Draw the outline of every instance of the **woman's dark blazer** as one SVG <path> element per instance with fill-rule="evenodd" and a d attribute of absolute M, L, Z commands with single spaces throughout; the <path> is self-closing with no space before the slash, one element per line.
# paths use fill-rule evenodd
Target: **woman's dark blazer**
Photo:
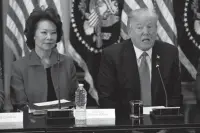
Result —
<path fill-rule="evenodd" d="M 41 61 L 39 57 L 34 50 L 33 51 L 29 53 L 30 54 L 26 56 L 14 62 L 13 62 L 12 66 L 11 85 L 11 99 L 13 104 L 19 106 L 26 104 L 30 104 L 38 102 L 43 102 L 47 101 L 47 93 L 48 89 L 47 80 L 47 75 L 46 71 L 44 67 L 41 63 Z M 51 74 L 53 85 L 56 93 L 57 99 L 59 93 L 58 88 L 59 86 L 60 90 L 60 97 L 61 99 L 74 100 L 74 95 L 78 85 L 77 86 L 76 72 L 74 64 L 72 59 L 64 55 L 62 55 L 56 52 L 57 51 L 52 51 L 50 58 L 51 68 Z"/>

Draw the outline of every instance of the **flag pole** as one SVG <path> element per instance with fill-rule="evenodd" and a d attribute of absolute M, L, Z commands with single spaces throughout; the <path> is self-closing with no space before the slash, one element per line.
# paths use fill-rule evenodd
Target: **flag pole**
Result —
<path fill-rule="evenodd" d="M 63 17 L 62 15 L 63 20 L 63 24 L 64 40 L 66 54 L 70 55 L 78 64 L 84 71 L 84 80 L 88 82 L 90 86 L 90 88 L 88 92 L 95 100 L 98 105 L 98 95 L 96 90 L 94 86 L 93 80 L 91 74 L 89 72 L 87 65 L 80 55 L 76 52 L 76 51 L 72 46 L 70 40 L 70 26 L 71 14 L 72 4 L 72 0 L 61 0 L 61 6 Z"/>
<path fill-rule="evenodd" d="M 3 60 L 4 76 L 4 89 L 5 97 L 4 106 L 4 110 L 7 112 L 11 111 L 13 108 L 11 104 L 10 97 L 10 85 L 11 69 L 11 64 L 13 60 L 13 55 L 12 51 L 8 46 L 8 45 L 5 41 L 3 37 Z M 5 35 L 4 32 L 5 34 L 6 20 L 7 20 L 6 17 L 7 17 L 9 1 L 5 0 L 3 0 L 2 2 L 3 8 L 2 6 L 3 12 L 2 11 L 3 15 L 3 28 L 4 26 L 3 31 L 3 35 Z"/>

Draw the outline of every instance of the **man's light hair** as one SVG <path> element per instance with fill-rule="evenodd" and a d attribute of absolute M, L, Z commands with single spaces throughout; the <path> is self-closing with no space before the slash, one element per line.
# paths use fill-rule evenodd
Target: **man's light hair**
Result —
<path fill-rule="evenodd" d="M 127 31 L 128 31 L 132 28 L 131 25 L 132 18 L 134 21 L 134 17 L 135 18 L 140 15 L 147 15 L 151 17 L 153 17 L 157 20 L 158 20 L 158 16 L 155 10 L 153 9 L 145 8 L 141 8 L 139 9 L 133 10 L 129 12 L 128 16 L 127 27 Z"/>

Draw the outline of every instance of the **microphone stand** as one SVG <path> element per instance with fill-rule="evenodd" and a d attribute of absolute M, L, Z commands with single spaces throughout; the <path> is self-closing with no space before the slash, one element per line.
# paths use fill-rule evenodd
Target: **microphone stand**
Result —
<path fill-rule="evenodd" d="M 59 72 L 60 64 L 60 55 L 58 53 L 57 57 L 58 55 L 57 59 L 58 65 L 58 69 L 57 67 L 58 71 L 56 72 L 58 72 L 57 76 L 58 90 L 58 101 L 59 109 L 61 109 L 60 95 L 60 89 L 59 82 L 59 78 L 60 70 Z"/>
<path fill-rule="evenodd" d="M 156 120 L 171 118 L 175 118 L 177 119 L 181 118 L 181 120 L 184 119 L 184 115 L 180 112 L 179 108 L 175 107 L 176 108 L 170 107 L 168 107 L 168 97 L 164 82 L 160 71 L 159 64 L 158 60 L 157 60 L 156 65 L 156 67 L 158 71 L 162 85 L 165 95 L 165 104 L 166 108 L 162 108 L 152 109 L 154 110 L 150 112 L 150 116 Z M 157 59 L 158 59 L 161 57 L 157 56 Z M 169 113 L 166 113 L 166 109 L 167 111 Z"/>
<path fill-rule="evenodd" d="M 165 95 L 166 100 L 165 98 L 166 103 L 165 101 L 165 106 L 168 107 L 168 98 L 166 90 L 162 76 L 160 71 L 159 64 L 157 62 L 156 67 L 158 70 L 158 71 L 160 78 L 163 88 Z"/>
<path fill-rule="evenodd" d="M 75 119 L 73 115 L 73 110 L 71 109 L 62 109 L 60 99 L 61 99 L 60 92 L 61 94 L 60 90 L 59 81 L 60 77 L 59 79 L 60 69 L 59 71 L 60 67 L 60 56 L 58 52 L 57 57 L 57 79 L 58 89 L 57 87 L 58 91 L 58 109 L 56 110 L 47 111 L 46 122 L 49 125 L 58 125 L 73 124 L 75 123 Z"/>

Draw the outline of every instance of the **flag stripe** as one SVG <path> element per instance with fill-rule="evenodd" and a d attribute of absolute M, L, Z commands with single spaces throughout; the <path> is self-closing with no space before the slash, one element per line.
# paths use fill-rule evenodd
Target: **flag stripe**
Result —
<path fill-rule="evenodd" d="M 63 19 L 63 15 L 61 9 L 61 1 L 60 0 L 58 1 L 59 0 L 54 0 L 54 3 L 58 12 L 61 17 L 61 22 Z M 63 46 L 64 46 L 64 45 L 63 44 Z"/>
<path fill-rule="evenodd" d="M 154 9 L 154 5 L 152 0 L 143 0 L 146 6 L 151 9 Z"/>
<path fill-rule="evenodd" d="M 171 15 L 174 16 L 173 8 L 173 4 L 172 0 L 168 1 L 169 0 L 165 0 L 163 1 L 166 6 L 168 9 L 167 11 L 170 12 Z M 167 5 L 171 5 L 172 6 L 167 6 Z M 161 9 L 161 11 L 162 11 L 162 10 Z"/>
<path fill-rule="evenodd" d="M 23 20 L 24 19 L 28 19 L 26 18 L 30 15 L 29 14 L 23 1 L 21 0 L 16 0 L 17 4 L 18 2 L 19 8 L 18 10 L 16 8 L 15 11 L 16 11 L 21 10 L 24 15 L 24 17 L 19 18 Z M 12 16 L 11 14 L 10 16 Z M 11 7 L 12 9 L 12 6 Z M 13 6 L 13 8 L 14 8 L 14 7 Z M 23 10 L 22 11 L 22 9 L 23 9 Z M 24 22 L 25 22 L 25 21 L 24 20 Z"/>
<path fill-rule="evenodd" d="M 137 4 L 138 4 L 140 8 L 147 8 L 147 6 L 144 2 L 143 0 L 135 0 Z"/>
<path fill-rule="evenodd" d="M 32 4 L 33 4 L 34 8 L 38 6 L 39 6 L 39 4 L 38 0 L 31 0 Z"/>
<path fill-rule="evenodd" d="M 172 41 L 170 37 L 169 39 L 169 37 L 166 32 L 166 31 L 160 23 L 159 21 L 158 23 L 158 35 L 161 40 L 169 43 L 173 45 L 174 45 L 173 39 Z"/>
<path fill-rule="evenodd" d="M 12 39 L 12 43 L 15 44 L 14 47 L 15 45 L 16 49 L 16 50 L 18 54 L 16 54 L 21 56 L 22 54 L 22 49 L 19 47 L 17 47 L 16 46 L 17 43 L 18 45 L 18 41 L 16 37 L 11 30 L 7 27 L 6 26 L 5 31 L 7 36 L 11 41 Z M 15 53 L 16 53 L 16 52 L 15 51 Z"/>
<path fill-rule="evenodd" d="M 25 20 L 28 16 L 28 10 L 26 10 L 31 8 L 26 8 L 26 5 L 24 4 L 33 5 L 30 2 L 30 0 L 10 0 L 9 2 L 7 18 L 6 28 L 5 32 L 7 39 L 5 39 L 10 42 L 11 40 L 13 45 L 14 43 L 16 48 L 15 54 L 16 55 L 24 56 L 28 51 L 28 50 L 25 46 L 24 48 L 25 42 L 24 33 L 23 33 L 25 26 Z M 17 55 L 16 53 L 17 51 L 18 53 Z M 9 44 L 8 42 L 6 43 Z"/>
<path fill-rule="evenodd" d="M 46 0 L 39 0 L 39 6 L 43 6 L 47 7 L 47 5 Z"/>
<path fill-rule="evenodd" d="M 134 10 L 140 8 L 138 4 L 137 4 L 135 0 L 125 0 L 124 4 L 126 4 L 131 8 L 129 9 Z M 122 9 L 125 10 L 125 9 L 126 8 Z"/>
<path fill-rule="evenodd" d="M 8 46 L 12 51 L 16 59 L 18 59 L 22 56 L 20 56 L 16 46 L 17 45 L 13 43 L 13 40 L 8 37 L 6 33 L 4 37 L 6 45 L 8 45 Z"/>
<path fill-rule="evenodd" d="M 33 11 L 34 7 L 33 2 L 32 4 L 32 0 L 23 0 L 23 2 L 25 6 L 25 7 L 20 9 L 24 12 L 27 10 L 28 11 L 28 15 Z M 38 0 L 34 0 L 36 1 Z"/>
<path fill-rule="evenodd" d="M 23 47 L 23 42 L 22 37 L 19 31 L 18 30 L 18 29 L 14 21 L 8 16 L 7 17 L 7 25 L 6 25 L 10 30 L 13 34 L 11 35 L 14 35 L 17 39 L 18 44 L 22 49 Z"/>
<path fill-rule="evenodd" d="M 179 57 L 181 62 L 191 75 L 193 79 L 196 79 L 197 70 L 196 69 L 186 57 L 182 50 L 181 50 L 180 46 L 178 46 L 179 52 Z"/>
<path fill-rule="evenodd" d="M 63 19 L 61 8 L 61 1 L 59 0 L 60 1 L 56 0 L 51 1 L 53 2 L 57 11 L 61 18 L 61 22 Z M 62 39 L 57 45 L 57 49 L 59 53 L 65 54 L 66 52 L 64 44 L 64 40 L 62 37 Z"/>
<path fill-rule="evenodd" d="M 54 2 L 53 0 L 46 0 L 46 2 L 48 6 L 48 7 L 52 7 L 53 8 L 58 12 Z"/>
<path fill-rule="evenodd" d="M 125 35 L 122 36 L 125 36 L 125 39 L 127 35 L 128 37 L 127 25 L 124 24 L 126 23 L 121 23 L 121 27 L 122 33 L 123 31 Z"/>
<path fill-rule="evenodd" d="M 16 24 L 20 34 L 23 34 L 23 26 L 21 22 L 17 16 L 16 15 L 15 11 L 12 11 L 14 10 L 10 7 L 8 11 L 8 13 L 13 21 L 14 20 L 15 20 L 15 24 Z"/>
<path fill-rule="evenodd" d="M 36 0 L 31 0 L 33 1 L 27 0 L 16 0 L 17 3 L 20 8 L 19 7 L 18 11 L 20 11 L 22 15 L 18 17 L 20 22 L 22 26 L 23 27 L 18 26 L 18 23 L 16 24 L 18 28 L 19 29 L 23 40 L 23 44 L 26 45 L 24 36 L 25 22 L 29 15 L 27 8 L 25 4 L 28 4 L 29 9 L 33 9 L 33 5 L 35 7 L 37 4 L 38 6 L 38 1 Z M 24 46 L 23 52 L 24 50 L 25 55 L 29 53 L 29 50 L 27 46 Z M 16 12 L 16 13 L 10 14 L 8 15 L 13 16 L 15 14 L 17 14 L 17 11 Z M 13 20 L 15 20 L 14 17 Z M 30 3 L 32 2 L 33 4 Z"/>
<path fill-rule="evenodd" d="M 163 5 L 162 7 L 158 7 L 157 1 L 155 4 L 155 8 L 158 10 L 156 10 L 159 17 L 159 22 L 160 22 L 162 26 L 165 30 L 167 34 L 174 43 L 176 35 L 176 31 L 175 34 L 173 29 L 172 31 L 172 27 L 169 25 L 174 25 L 175 23 L 173 22 L 173 18 L 171 16 L 170 12 L 167 11 L 169 10 L 164 7 L 168 7 Z M 161 10 L 162 8 L 162 12 Z M 175 28 L 174 26 L 173 28 Z"/>
<path fill-rule="evenodd" d="M 124 4 L 124 10 L 123 11 L 128 14 L 132 9 L 130 7 L 125 1 Z"/>
<path fill-rule="evenodd" d="M 127 26 L 128 17 L 126 13 L 123 11 L 122 12 L 122 19 L 121 17 L 122 21 L 121 20 L 122 24 L 125 24 L 123 25 Z M 127 28 L 125 26 L 123 30 L 127 31 Z M 127 32 L 126 31 L 126 33 L 127 33 Z"/>

